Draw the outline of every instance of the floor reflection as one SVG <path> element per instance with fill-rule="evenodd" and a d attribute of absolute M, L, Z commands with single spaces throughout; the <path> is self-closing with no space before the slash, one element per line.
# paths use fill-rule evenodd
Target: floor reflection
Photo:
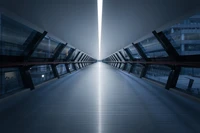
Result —
<path fill-rule="evenodd" d="M 101 90 L 102 92 L 101 83 L 101 77 L 102 79 L 101 74 L 101 67 L 102 63 L 100 61 L 98 64 L 98 133 L 102 133 L 102 94 Z"/>

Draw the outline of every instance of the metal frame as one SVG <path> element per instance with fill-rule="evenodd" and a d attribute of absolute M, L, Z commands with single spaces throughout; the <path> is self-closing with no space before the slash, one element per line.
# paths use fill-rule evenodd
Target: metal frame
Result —
<path fill-rule="evenodd" d="M 51 60 L 54 61 L 58 58 L 60 54 L 67 45 L 67 43 L 65 44 L 60 43 L 56 48 L 54 51 L 53 58 L 52 56 Z"/>
<path fill-rule="evenodd" d="M 47 32 L 45 30 L 42 34 L 39 32 L 33 31 L 29 37 L 27 39 L 24 44 L 26 46 L 27 46 L 24 51 L 22 56 L 24 57 L 24 60 L 29 60 L 31 56 L 37 47 L 45 36 L 46 36 Z"/>
<path fill-rule="evenodd" d="M 134 46 L 138 53 L 142 58 L 142 60 L 147 61 L 149 61 L 149 59 L 145 53 L 140 46 L 139 43 L 134 44 L 134 43 L 131 44 Z M 141 64 L 143 67 L 141 73 L 139 77 L 141 78 L 145 76 L 147 71 L 148 65 L 147 64 L 143 65 L 145 64 Z"/>
<path fill-rule="evenodd" d="M 135 60 L 132 55 L 130 49 L 126 48 L 127 49 L 124 49 L 127 54 L 132 62 L 133 61 Z M 131 64 L 131 67 L 128 73 L 131 73 L 133 70 L 134 64 L 133 63 L 129 63 Z"/>
<path fill-rule="evenodd" d="M 118 54 L 117 52 L 116 55 L 118 58 L 120 62 L 122 62 L 122 60 Z M 121 63 L 120 64 L 119 68 L 121 68 L 121 67 L 123 63 Z"/>
<path fill-rule="evenodd" d="M 140 59 L 136 59 L 133 57 L 129 48 L 125 48 L 123 49 L 127 54 L 129 56 L 130 60 L 126 59 L 121 51 L 119 51 L 119 53 L 123 59 L 125 61 L 119 60 L 117 62 L 117 63 L 124 64 L 124 66 L 122 69 L 122 70 L 126 70 L 127 64 L 131 64 L 132 65 L 130 71 L 128 72 L 132 72 L 133 68 L 133 64 L 140 64 L 143 66 L 140 76 L 139 74 L 140 79 L 141 77 L 145 77 L 147 71 L 148 65 L 164 65 L 170 67 L 171 69 L 165 88 L 168 89 L 176 87 L 176 86 L 180 72 L 181 72 L 181 67 L 185 67 L 200 68 L 200 55 L 179 55 L 178 53 L 166 36 L 165 36 L 163 32 L 156 33 L 158 32 L 154 31 L 153 30 L 153 34 L 160 43 L 168 55 L 168 57 L 162 57 L 152 58 L 148 58 L 145 52 L 142 48 L 141 48 L 139 43 L 132 43 L 133 47 L 134 46 L 138 53 L 142 58 Z M 111 55 L 102 61 L 111 65 L 115 64 L 116 63 L 115 59 L 113 59 L 113 56 L 116 55 L 115 53 Z M 117 66 L 115 65 L 114 65 L 115 67 Z M 120 59 L 119 57 L 117 58 Z"/>
<path fill-rule="evenodd" d="M 128 61 L 124 56 L 122 52 L 120 50 L 119 52 L 121 56 L 125 62 Z M 126 70 L 127 66 L 127 63 L 124 63 L 124 67 L 123 70 Z"/>
<path fill-rule="evenodd" d="M 74 59 L 72 60 L 74 63 L 81 52 L 79 51 L 76 55 Z M 72 64 L 74 69 L 77 70 L 75 63 Z"/>
<path fill-rule="evenodd" d="M 84 54 L 85 53 L 82 53 L 78 60 L 78 63 L 77 63 L 79 67 L 79 70 L 81 68 L 80 65 L 80 61 L 82 58 Z"/>
<path fill-rule="evenodd" d="M 69 64 L 73 64 L 72 65 L 76 71 L 77 70 L 76 65 L 77 64 L 82 63 L 82 67 L 85 67 L 92 64 L 98 61 L 83 52 L 79 51 L 72 60 L 71 58 L 73 54 L 76 49 L 71 47 L 65 59 L 58 59 L 58 58 L 64 49 L 67 45 L 68 44 L 59 43 L 55 49 L 54 49 L 53 53 L 50 58 L 38 57 L 32 57 L 32 56 L 34 52 L 45 37 L 47 35 L 47 31 L 44 31 L 41 33 L 33 29 L 33 30 L 27 38 L 23 45 L 24 47 L 22 54 L 18 55 L 0 55 L 0 68 L 10 68 L 14 67 L 15 68 L 19 68 L 19 72 L 21 76 L 24 87 L 25 88 L 30 88 L 31 90 L 35 89 L 35 88 L 30 72 L 31 67 L 35 66 L 36 65 L 50 65 L 55 78 L 60 78 L 58 71 L 56 66 L 59 64 L 65 64 L 67 72 L 71 73 L 70 69 L 69 68 Z M 81 58 L 76 61 L 80 53 L 85 54 L 84 58 L 80 61 Z"/>
<path fill-rule="evenodd" d="M 0 55 L 0 63 L 1 61 L 0 68 L 18 67 L 20 71 L 20 74 L 22 78 L 23 83 L 25 88 L 30 88 L 31 90 L 35 89 L 34 83 L 33 83 L 31 75 L 29 70 L 30 70 L 31 67 L 37 65 L 50 65 L 52 69 L 53 75 L 54 73 L 54 78 L 60 78 L 60 76 L 57 70 L 56 66 L 59 64 L 65 64 L 67 72 L 70 73 L 71 73 L 70 69 L 69 68 L 69 64 L 73 64 L 71 65 L 75 66 L 76 63 L 80 63 L 80 61 L 75 61 L 80 53 L 81 53 L 80 51 L 76 54 L 75 58 L 70 60 L 71 57 L 76 49 L 71 48 L 68 53 L 68 55 L 66 58 L 66 59 L 61 60 L 57 60 L 57 59 L 63 50 L 67 45 L 67 43 L 65 44 L 60 43 L 55 49 L 52 57 L 48 59 L 47 58 L 31 57 L 34 51 L 45 36 L 47 33 L 45 30 L 42 34 L 38 32 L 32 32 L 31 34 L 26 41 L 25 44 L 27 46 L 24 51 L 24 53 L 20 56 L 4 55 Z M 82 63 L 87 63 L 87 65 L 93 64 L 97 61 L 87 55 L 88 56 L 88 59 L 93 59 L 83 62 L 84 57 L 82 60 Z M 82 53 L 84 55 L 86 56 L 86 54 Z M 76 66 L 75 69 L 76 70 L 77 70 Z"/>
<path fill-rule="evenodd" d="M 119 61 L 114 53 L 113 56 L 116 61 L 116 66 L 118 69 L 119 63 L 118 64 Z"/>

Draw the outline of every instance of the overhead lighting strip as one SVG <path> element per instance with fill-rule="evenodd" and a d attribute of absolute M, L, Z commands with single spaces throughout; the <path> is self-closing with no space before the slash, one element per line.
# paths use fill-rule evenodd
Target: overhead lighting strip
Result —
<path fill-rule="evenodd" d="M 102 30 L 102 20 L 103 6 L 103 0 L 97 0 L 98 12 L 98 44 L 99 48 L 98 46 L 99 52 L 99 57 L 98 57 L 100 61 L 101 57 L 101 44 Z"/>

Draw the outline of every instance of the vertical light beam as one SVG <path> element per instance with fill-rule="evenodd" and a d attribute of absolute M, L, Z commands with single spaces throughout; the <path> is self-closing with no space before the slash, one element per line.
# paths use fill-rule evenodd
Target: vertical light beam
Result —
<path fill-rule="evenodd" d="M 99 53 L 99 57 L 98 57 L 100 61 L 101 57 L 101 41 L 102 27 L 102 20 L 103 6 L 103 0 L 97 0 L 98 14 L 98 39 Z"/>

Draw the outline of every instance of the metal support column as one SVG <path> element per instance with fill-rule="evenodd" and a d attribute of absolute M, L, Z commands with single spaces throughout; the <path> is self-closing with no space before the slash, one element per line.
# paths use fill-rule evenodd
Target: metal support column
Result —
<path fill-rule="evenodd" d="M 113 56 L 117 62 L 116 68 L 118 68 L 119 64 L 119 60 L 117 58 L 115 54 L 113 54 Z"/>
<path fill-rule="evenodd" d="M 134 66 L 134 64 L 131 64 L 131 67 L 128 73 L 132 73 Z"/>
<path fill-rule="evenodd" d="M 29 72 L 30 67 L 21 67 L 19 68 L 20 72 L 20 73 L 22 80 L 23 83 L 25 88 L 30 88 L 31 90 L 35 89 L 35 87 L 31 76 L 30 71 Z"/>
<path fill-rule="evenodd" d="M 112 56 L 112 54 L 110 57 L 112 61 L 113 62 L 115 62 L 115 61 Z M 112 64 L 112 66 L 115 67 L 115 63 L 113 63 Z"/>
<path fill-rule="evenodd" d="M 148 59 L 146 55 L 138 43 L 134 44 L 133 42 L 132 44 L 135 48 L 140 56 L 141 56 L 143 60 L 147 61 Z"/>
<path fill-rule="evenodd" d="M 178 58 L 180 58 L 178 53 L 171 43 L 168 39 L 164 34 L 163 32 L 156 33 L 158 32 L 154 31 L 152 32 L 156 38 L 160 43 L 168 55 L 170 59 L 177 61 L 180 59 Z"/>
<path fill-rule="evenodd" d="M 156 38 L 160 43 L 168 55 L 171 60 L 174 61 L 179 61 L 180 59 L 180 57 L 178 53 L 171 43 L 168 39 L 163 32 L 156 33 L 158 32 L 154 31 L 152 32 Z M 173 66 L 175 67 L 172 67 L 171 71 L 168 78 L 167 83 L 165 87 L 166 89 L 170 89 L 171 88 L 176 87 L 177 82 L 181 69 L 181 67 Z"/>
<path fill-rule="evenodd" d="M 68 53 L 68 55 L 65 60 L 68 61 L 70 61 L 70 59 L 76 49 L 71 48 Z M 65 65 L 67 72 L 67 73 L 71 73 L 69 66 L 69 64 L 65 64 Z"/>
<path fill-rule="evenodd" d="M 130 50 L 127 48 L 125 49 L 124 49 L 127 54 L 132 62 L 134 59 L 132 55 Z"/>
<path fill-rule="evenodd" d="M 45 30 L 42 34 L 38 32 L 34 31 L 33 31 L 29 37 L 27 39 L 23 45 L 27 47 L 25 49 L 22 56 L 24 56 L 24 60 L 26 61 L 29 60 L 29 59 L 37 47 L 46 35 L 47 33 Z"/>
<path fill-rule="evenodd" d="M 79 51 L 76 55 L 74 59 L 73 58 L 72 62 L 75 62 L 81 52 Z M 74 63 L 72 64 L 75 71 L 77 70 L 76 65 L 76 63 Z"/>
<path fill-rule="evenodd" d="M 55 78 L 60 78 L 60 76 L 58 72 L 55 64 L 52 64 L 51 67 Z"/>
<path fill-rule="evenodd" d="M 125 49 L 124 49 L 127 54 L 132 62 L 133 60 L 134 62 L 134 59 L 132 55 L 130 50 L 127 48 Z M 129 73 L 131 73 L 134 67 L 134 65 L 130 63 L 131 65 L 131 69 L 130 67 Z"/>
<path fill-rule="evenodd" d="M 81 64 L 81 68 L 83 68 L 83 62 L 86 56 L 86 54 L 85 54 L 82 59 L 81 62 L 80 66 Z"/>
<path fill-rule="evenodd" d="M 143 67 L 139 77 L 141 77 L 139 78 L 145 77 L 146 73 L 147 73 L 148 65 L 143 65 Z"/>
<path fill-rule="evenodd" d="M 181 72 L 181 67 L 175 67 L 175 68 L 171 70 L 166 84 L 165 89 L 168 89 L 176 87 L 176 86 L 180 72 Z"/>
<path fill-rule="evenodd" d="M 69 61 L 71 57 L 76 49 L 71 48 L 68 53 L 68 55 L 65 60 L 68 61 Z"/>
<path fill-rule="evenodd" d="M 144 61 L 149 61 L 149 60 L 145 53 L 137 42 L 135 45 L 133 42 L 132 44 L 135 48 L 140 56 L 141 56 Z M 143 65 L 143 67 L 141 73 L 139 77 L 141 78 L 145 76 L 147 71 L 148 65 L 147 64 Z M 141 65 L 142 65 L 142 64 L 141 63 Z"/>
<path fill-rule="evenodd" d="M 53 56 L 52 55 L 51 61 L 55 61 L 59 56 L 60 54 L 67 45 L 67 43 L 65 44 L 59 43 L 61 44 L 57 44 L 59 45 L 55 48 Z"/>
<path fill-rule="evenodd" d="M 112 56 L 114 63 L 115 61 L 114 66 L 115 67 L 117 67 L 117 61 L 112 54 L 111 58 Z"/>
<path fill-rule="evenodd" d="M 128 61 L 127 60 L 124 56 L 120 50 L 119 52 L 124 61 Z M 127 67 L 127 63 L 124 63 L 123 71 L 124 69 L 125 71 Z"/>
<path fill-rule="evenodd" d="M 117 52 L 116 54 L 115 54 L 119 61 L 122 62 L 121 58 L 119 56 Z M 119 63 L 118 69 L 119 68 L 120 70 L 122 63 Z"/>
<path fill-rule="evenodd" d="M 79 69 L 81 68 L 80 65 L 80 61 L 82 58 L 84 54 L 85 53 L 82 53 L 78 60 L 78 64 L 77 62 Z"/>
<path fill-rule="evenodd" d="M 83 65 L 84 63 L 84 67 L 88 66 L 87 65 L 86 60 L 87 62 L 88 56 L 88 54 L 85 59 Z"/>

